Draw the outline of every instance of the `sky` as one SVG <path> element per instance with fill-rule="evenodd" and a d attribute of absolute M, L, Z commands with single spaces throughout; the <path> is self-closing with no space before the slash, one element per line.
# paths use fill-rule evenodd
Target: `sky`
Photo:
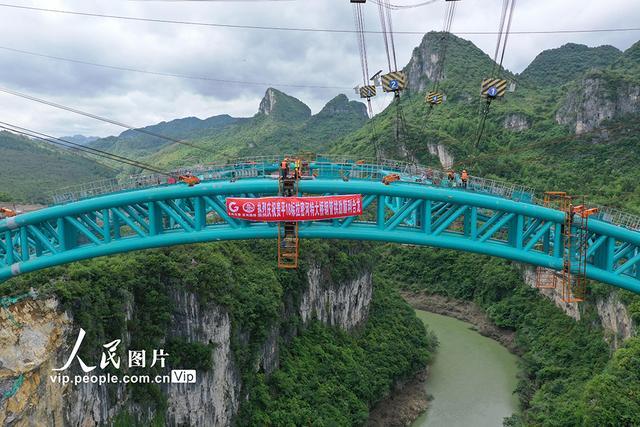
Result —
<path fill-rule="evenodd" d="M 352 88 L 358 84 L 361 73 L 355 33 L 345 33 L 257 30 L 135 21 L 8 8 L 6 4 L 112 15 L 226 24 L 354 30 L 352 7 L 347 0 L 259 0 L 173 1 L 133 0 L 63 0 L 31 1 L 1 0 L 9 3 L 0 3 L 0 87 L 24 93 L 129 124 L 137 127 L 189 116 L 204 118 L 219 114 L 246 117 L 254 115 L 267 88 L 272 86 L 300 99 L 316 113 L 339 92 L 358 100 Z M 518 0 L 511 30 L 560 30 L 640 27 L 640 0 Z M 80 134 L 100 136 L 117 135 L 125 129 L 0 92 L 0 120 L 57 136 Z M 607 44 L 625 50 L 640 38 L 640 31 L 622 32 L 527 35 L 510 35 L 503 65 L 514 72 L 521 72 L 541 51 L 572 42 L 595 46 Z M 499 23 L 502 0 L 461 0 L 457 5 L 451 32 L 496 31 Z M 442 0 L 425 6 L 392 12 L 394 31 L 415 31 L 421 33 L 442 29 L 446 3 Z M 152 75 L 55 60 L 19 53 L 17 50 L 125 68 L 258 83 L 240 84 Z M 370 71 L 385 68 L 386 58 L 381 34 L 368 34 L 366 38 Z M 422 38 L 420 34 L 395 34 L 398 67 L 405 65 Z M 461 35 L 492 56 L 498 35 Z M 380 31 L 377 6 L 368 1 L 363 7 L 366 30 Z M 374 101 L 374 111 L 379 112 L 390 100 L 390 96 L 379 96 Z M 405 5 L 420 3 L 424 0 L 392 0 L 392 4 Z M 308 88 L 295 85 L 322 86 Z"/>

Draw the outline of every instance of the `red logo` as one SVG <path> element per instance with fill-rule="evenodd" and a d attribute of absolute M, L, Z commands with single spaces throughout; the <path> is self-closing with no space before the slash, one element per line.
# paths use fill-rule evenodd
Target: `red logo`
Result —
<path fill-rule="evenodd" d="M 254 212 L 256 208 L 255 204 L 251 202 L 246 202 L 248 203 L 243 204 L 242 209 L 243 207 L 243 211 L 250 214 Z"/>

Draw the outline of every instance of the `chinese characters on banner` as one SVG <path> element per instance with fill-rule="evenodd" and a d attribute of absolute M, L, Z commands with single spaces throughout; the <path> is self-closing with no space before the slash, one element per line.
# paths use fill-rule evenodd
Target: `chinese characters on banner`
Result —
<path fill-rule="evenodd" d="M 295 197 L 234 198 L 226 198 L 227 213 L 230 217 L 253 221 L 300 221 L 319 220 L 362 215 L 362 195 L 337 195 L 335 196 Z"/>

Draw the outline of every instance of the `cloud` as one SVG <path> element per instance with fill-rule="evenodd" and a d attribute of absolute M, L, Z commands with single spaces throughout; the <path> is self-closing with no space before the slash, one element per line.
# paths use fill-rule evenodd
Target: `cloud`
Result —
<path fill-rule="evenodd" d="M 0 45 L 52 55 L 111 65 L 224 79 L 266 82 L 302 100 L 316 112 L 340 91 L 355 99 L 353 90 L 294 88 L 278 85 L 283 83 L 351 87 L 359 83 L 360 67 L 354 34 L 248 30 L 128 21 L 67 15 L 3 8 L 0 20 Z M 226 113 L 238 116 L 251 116 L 256 112 L 267 85 L 242 85 L 156 76 L 56 61 L 0 50 L 0 85 L 138 126 L 189 116 L 205 117 Z M 20 5 L 176 20 L 274 26 L 353 29 L 352 5 L 343 0 L 302 0 L 282 2 L 116 2 L 69 0 L 24 2 Z M 512 29 L 521 30 L 633 27 L 640 21 L 640 2 L 613 0 L 605 2 L 569 0 L 563 2 L 541 0 L 534 2 L 519 2 L 516 8 Z M 58 135 L 81 133 L 103 135 L 120 133 L 122 129 L 0 93 L 0 110 L 5 121 Z M 624 50 L 640 37 L 638 33 L 617 33 L 530 35 L 511 35 L 504 66 L 520 73 L 541 50 L 572 42 L 590 45 L 611 44 Z M 496 30 L 498 25 L 501 0 L 463 0 L 458 5 L 452 31 Z M 393 12 L 394 30 L 425 31 L 442 29 L 445 6 L 445 1 L 429 6 Z M 367 39 L 371 73 L 387 67 L 381 34 L 368 34 Z M 396 35 L 398 66 L 405 66 L 421 35 Z M 494 35 L 465 36 L 492 56 L 496 39 Z M 364 7 L 367 29 L 379 30 L 377 7 L 369 3 Z M 379 112 L 389 101 L 389 96 L 375 98 L 374 109 Z M 393 0 L 407 5 L 410 0 Z"/>

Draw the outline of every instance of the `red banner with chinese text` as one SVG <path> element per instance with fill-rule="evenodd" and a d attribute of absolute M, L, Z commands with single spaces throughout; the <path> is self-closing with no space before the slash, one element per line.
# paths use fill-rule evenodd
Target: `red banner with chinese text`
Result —
<path fill-rule="evenodd" d="M 362 215 L 362 195 L 335 195 L 337 196 L 296 197 L 235 198 L 231 197 L 226 199 L 226 207 L 227 213 L 230 217 L 252 221 L 302 221 L 319 220 Z"/>

